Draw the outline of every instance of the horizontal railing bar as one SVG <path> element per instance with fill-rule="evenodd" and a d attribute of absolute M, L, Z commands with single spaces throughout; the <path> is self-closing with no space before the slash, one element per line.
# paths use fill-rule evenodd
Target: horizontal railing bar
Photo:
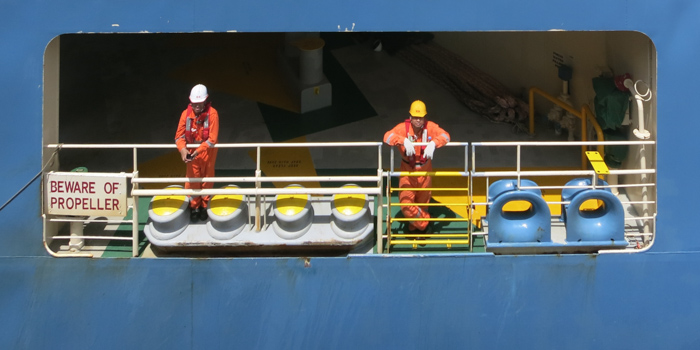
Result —
<path fill-rule="evenodd" d="M 626 204 L 656 204 L 656 202 L 654 201 L 622 201 L 619 203 Z M 548 204 L 553 205 L 569 204 L 572 202 L 570 201 L 544 201 Z M 478 206 L 491 205 L 494 203 L 492 202 L 475 202 L 471 205 Z M 590 198 L 590 200 L 594 200 L 597 198 Z"/>
<path fill-rule="evenodd" d="M 391 240 L 390 244 L 395 245 L 415 245 L 417 244 L 424 245 L 451 244 L 449 245 L 456 244 L 470 244 L 470 240 L 412 240 L 399 240 L 395 241 Z"/>
<path fill-rule="evenodd" d="M 625 221 L 629 221 L 644 220 L 649 220 L 654 219 L 654 216 L 644 216 L 640 217 L 625 217 Z"/>
<path fill-rule="evenodd" d="M 470 145 L 469 144 L 469 142 L 452 142 L 452 141 L 442 146 L 448 146 L 457 147 L 462 146 L 462 147 Z M 431 142 L 412 142 L 413 145 L 418 146 L 426 146 Z"/>
<path fill-rule="evenodd" d="M 466 222 L 471 220 L 467 218 L 392 218 L 391 217 L 390 222 L 396 222 L 417 221 L 431 221 L 456 222 Z"/>
<path fill-rule="evenodd" d="M 49 238 L 58 239 L 82 239 L 103 240 L 116 240 L 127 241 L 131 241 L 134 239 L 131 237 L 125 237 L 105 236 L 54 236 Z"/>
<path fill-rule="evenodd" d="M 595 174 L 595 170 L 563 170 L 559 171 L 498 171 L 476 172 L 472 172 L 473 177 L 490 177 L 521 176 L 591 176 Z M 620 174 L 624 175 L 643 174 L 652 174 L 656 173 L 656 169 L 631 169 L 629 170 L 610 170 L 610 174 Z"/>
<path fill-rule="evenodd" d="M 609 146 L 616 145 L 652 145 L 657 143 L 653 140 L 648 140 L 646 141 L 556 141 L 522 142 L 472 142 L 472 145 L 477 147 L 484 146 L 494 146 L 498 147 L 509 146 L 586 146 L 609 145 Z"/>
<path fill-rule="evenodd" d="M 585 186 L 522 186 L 518 188 L 522 190 L 531 189 L 562 189 L 566 188 L 575 189 L 594 189 L 593 187 L 589 185 Z M 651 183 L 640 183 L 638 184 L 629 184 L 607 185 L 596 185 L 595 189 L 608 188 L 619 188 L 642 187 L 652 187 L 657 184 Z"/>
<path fill-rule="evenodd" d="M 466 206 L 470 205 L 470 203 L 392 203 L 392 206 L 450 206 L 461 205 Z"/>
<path fill-rule="evenodd" d="M 437 192 L 446 191 L 468 191 L 468 187 L 460 188 L 437 188 L 433 187 L 427 188 L 401 188 L 393 187 L 392 189 L 391 187 L 391 192 L 412 191 L 433 191 Z"/>
<path fill-rule="evenodd" d="M 136 189 L 132 190 L 132 196 L 180 196 L 193 195 L 198 196 L 221 195 L 266 195 L 289 194 L 326 194 L 330 195 L 337 194 L 373 194 L 377 195 L 381 193 L 381 189 L 377 188 L 354 188 L 341 187 L 337 188 L 264 188 L 256 189 L 252 188 L 248 189 L 243 188 L 235 189 L 174 189 Z"/>
<path fill-rule="evenodd" d="M 446 238 L 459 237 L 464 238 L 469 237 L 469 234 L 392 234 L 392 237 L 404 238 L 419 237 L 417 238 L 424 237 L 428 237 L 426 238 L 435 237 L 441 237 Z"/>
<path fill-rule="evenodd" d="M 131 183 L 181 183 L 188 182 L 193 183 L 210 182 L 214 183 L 233 182 L 290 182 L 294 181 L 303 182 L 330 182 L 337 181 L 372 182 L 376 182 L 380 180 L 381 176 L 371 175 L 366 176 L 288 176 L 284 177 L 280 176 L 274 177 L 215 177 L 193 178 L 184 177 L 152 178 L 134 178 Z"/>
<path fill-rule="evenodd" d="M 445 176 L 458 176 L 465 177 L 469 176 L 469 172 L 457 171 L 414 171 L 412 172 L 387 172 L 389 176 L 393 177 L 408 176 L 434 176 L 438 177 Z"/>
<path fill-rule="evenodd" d="M 382 142 L 311 142 L 307 143 L 217 143 L 213 148 L 276 148 L 299 147 L 374 147 L 382 145 Z M 131 149 L 135 148 L 140 149 L 169 148 L 174 148 L 178 147 L 174 144 L 48 144 L 46 148 L 66 148 L 75 149 L 86 148 L 109 149 Z M 199 144 L 188 144 L 187 147 L 192 148 L 196 148 L 200 146 Z"/>
<path fill-rule="evenodd" d="M 645 141 L 551 141 L 529 142 L 473 142 L 472 145 L 478 147 L 530 146 L 586 146 L 607 145 L 611 146 L 616 145 L 653 145 L 657 142 L 652 140 Z M 382 142 L 308 142 L 304 143 L 217 143 L 213 148 L 276 148 L 299 147 L 374 147 L 382 145 Z M 177 146 L 173 143 L 166 144 L 47 144 L 46 148 L 55 148 L 78 149 L 82 148 L 113 149 L 131 149 L 176 148 Z M 469 146 L 469 142 L 449 142 L 444 146 L 455 147 L 460 147 Z M 414 142 L 413 144 L 419 146 L 427 145 L 427 142 Z M 196 148 L 200 144 L 188 144 L 187 147 Z"/>
<path fill-rule="evenodd" d="M 72 222 L 95 223 L 105 223 L 114 224 L 118 223 L 131 224 L 133 220 L 116 220 L 94 219 L 77 219 L 57 218 L 52 218 L 48 220 L 51 222 Z"/>

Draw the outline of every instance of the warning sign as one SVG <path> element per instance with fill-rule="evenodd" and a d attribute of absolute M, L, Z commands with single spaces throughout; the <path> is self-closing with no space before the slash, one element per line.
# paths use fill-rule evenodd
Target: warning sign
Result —
<path fill-rule="evenodd" d="M 52 172 L 47 174 L 44 188 L 46 213 L 54 215 L 95 216 L 126 216 L 127 206 L 127 187 L 125 174 L 100 173 Z"/>

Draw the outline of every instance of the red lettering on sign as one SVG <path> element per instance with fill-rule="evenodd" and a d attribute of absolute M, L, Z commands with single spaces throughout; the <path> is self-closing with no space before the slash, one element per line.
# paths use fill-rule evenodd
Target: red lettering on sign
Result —
<path fill-rule="evenodd" d="M 69 193 L 79 193 L 84 194 L 86 193 L 95 194 L 95 181 L 49 181 L 50 192 L 62 193 L 66 192 Z"/>

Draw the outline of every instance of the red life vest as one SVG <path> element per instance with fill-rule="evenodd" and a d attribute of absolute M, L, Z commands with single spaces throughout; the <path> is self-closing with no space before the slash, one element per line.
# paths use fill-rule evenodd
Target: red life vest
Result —
<path fill-rule="evenodd" d="M 202 140 L 198 142 L 203 142 L 207 140 L 209 135 L 209 122 L 208 118 L 211 104 L 207 103 L 203 112 L 197 118 L 195 115 L 196 125 L 203 125 L 202 134 Z M 191 104 L 190 104 L 187 109 L 188 116 L 186 121 L 185 138 L 187 144 L 191 144 L 196 143 L 195 139 L 197 135 L 192 132 L 191 123 L 193 118 L 189 118 L 190 115 L 194 113 Z"/>

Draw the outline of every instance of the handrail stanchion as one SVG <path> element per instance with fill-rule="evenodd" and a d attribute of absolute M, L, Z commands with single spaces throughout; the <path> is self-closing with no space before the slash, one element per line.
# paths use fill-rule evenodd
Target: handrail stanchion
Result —
<path fill-rule="evenodd" d="M 468 193 L 467 200 L 468 206 L 467 206 L 469 222 L 468 223 L 469 245 L 469 251 L 472 252 L 474 240 L 473 239 L 473 205 L 472 207 L 473 199 L 473 178 L 471 173 L 469 169 L 469 143 L 468 141 L 464 148 L 465 156 L 464 168 L 464 172 L 468 174 Z"/>
<path fill-rule="evenodd" d="M 138 254 L 138 245 L 139 229 L 138 213 L 139 207 L 138 205 L 139 199 L 138 195 L 132 195 L 133 204 L 132 207 L 132 256 L 137 258 Z M 133 168 L 134 170 L 132 178 L 138 178 L 137 159 L 137 149 L 135 146 L 133 149 Z M 132 180 L 132 189 L 138 189 L 138 183 L 134 183 Z"/>
<path fill-rule="evenodd" d="M 581 109 L 581 141 L 586 142 L 588 137 L 587 128 L 587 117 L 585 108 L 585 104 Z M 587 146 L 583 145 L 581 148 L 581 169 L 586 169 L 587 165 L 587 159 L 586 154 Z"/>
<path fill-rule="evenodd" d="M 382 145 L 381 142 L 378 146 L 378 162 L 377 173 L 378 179 L 377 181 L 378 191 L 376 220 L 377 226 L 376 225 L 377 247 L 377 253 L 382 255 L 383 251 L 383 234 L 381 229 L 381 225 L 383 214 L 383 207 L 382 184 L 383 180 L 382 171 Z"/>
<path fill-rule="evenodd" d="M 535 91 L 532 87 L 529 91 L 529 133 L 530 135 L 534 135 L 534 129 L 535 125 L 534 120 L 535 111 L 534 102 L 534 93 Z"/>
<path fill-rule="evenodd" d="M 394 147 L 391 147 L 390 152 L 390 168 L 389 166 L 390 171 L 387 175 L 387 186 L 386 184 L 387 192 L 387 217 L 386 221 L 387 241 L 387 253 L 390 253 L 391 247 L 391 243 L 390 245 L 391 239 L 391 205 L 392 201 L 391 197 L 392 195 L 391 188 L 393 179 L 392 175 L 394 171 Z"/>
<path fill-rule="evenodd" d="M 519 143 L 517 146 L 517 185 L 519 189 L 521 186 L 521 161 L 521 146 Z"/>
<path fill-rule="evenodd" d="M 261 214 L 261 207 L 260 194 L 256 194 L 255 199 L 255 228 L 256 232 L 261 232 L 261 222 L 260 218 Z M 259 190 L 261 186 L 261 182 L 259 180 L 261 176 L 261 168 L 260 164 L 261 160 L 261 147 L 257 145 L 256 150 L 256 167 L 255 176 L 257 180 L 255 183 L 256 190 Z"/>

